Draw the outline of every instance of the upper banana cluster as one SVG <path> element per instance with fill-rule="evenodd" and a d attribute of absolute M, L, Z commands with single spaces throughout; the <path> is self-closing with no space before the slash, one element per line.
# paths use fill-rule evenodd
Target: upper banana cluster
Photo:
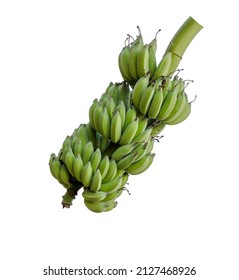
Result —
<path fill-rule="evenodd" d="M 157 35 L 160 29 L 156 34 L 154 39 L 148 44 L 144 44 L 142 35 L 139 27 L 138 26 L 139 34 L 135 40 L 129 35 L 125 42 L 127 43 L 120 53 L 118 59 L 118 63 L 121 74 L 124 80 L 130 84 L 133 87 L 138 80 L 142 77 L 148 74 L 150 78 L 155 80 L 163 76 L 168 76 L 172 60 L 172 53 L 168 52 L 157 66 L 156 56 L 157 46 Z M 133 39 L 132 44 L 129 40 Z"/>
<path fill-rule="evenodd" d="M 139 36 L 134 40 L 129 34 L 125 46 L 118 56 L 118 63 L 119 69 L 123 78 L 122 82 L 110 83 L 103 94 L 94 100 L 89 109 L 89 122 L 76 128 L 71 135 L 66 137 L 58 154 L 51 154 L 49 164 L 51 174 L 66 190 L 62 203 L 63 207 L 70 207 L 79 190 L 83 190 L 82 194 L 85 206 L 92 211 L 98 213 L 112 211 L 117 205 L 116 200 L 123 192 L 128 181 L 129 175 L 141 174 L 149 168 L 153 162 L 155 155 L 153 151 L 155 139 L 167 125 L 174 125 L 182 122 L 190 115 L 191 105 L 185 92 L 186 84 L 174 69 L 184 49 L 180 52 L 172 42 L 159 63 L 156 62 L 157 36 L 148 44 L 144 44 L 141 32 L 139 28 Z M 183 39 L 181 32 L 173 41 L 177 42 L 178 38 Z M 191 19 L 189 25 L 190 29 L 192 25 Z M 187 33 L 186 39 L 191 38 Z"/>

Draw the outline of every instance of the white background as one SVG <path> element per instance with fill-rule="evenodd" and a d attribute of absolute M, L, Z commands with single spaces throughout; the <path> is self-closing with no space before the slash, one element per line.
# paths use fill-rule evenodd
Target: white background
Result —
<path fill-rule="evenodd" d="M 134 270 L 126 277 L 97 277 L 97 279 L 148 279 L 148 276 L 135 276 L 137 266 L 185 266 L 196 267 L 197 275 L 191 277 L 151 276 L 152 279 L 239 279 L 238 262 L 239 258 L 238 225 L 239 208 L 238 151 L 239 92 L 238 77 L 239 66 L 238 37 L 238 16 L 237 1 L 105 1 L 0 1 L 0 57 L 1 179 L 0 207 L 1 219 L 0 243 L 1 265 L 0 274 L 2 279 L 91 279 L 86 276 L 43 276 L 43 269 L 48 267 L 89 268 L 101 266 L 105 268 L 125 268 Z M 160 143 L 155 146 L 156 158 L 150 169 L 143 174 L 129 178 L 131 197 L 125 192 L 118 200 L 118 207 L 109 213 L 95 214 L 86 209 L 80 193 L 71 209 L 61 209 L 61 200 L 64 190 L 50 174 L 48 164 L 49 157 L 52 152 L 57 153 L 64 139 L 80 124 L 88 121 L 88 109 L 94 98 L 99 97 L 110 82 L 121 81 L 116 59 L 122 48 L 127 33 L 137 36 L 137 24 L 141 27 L 145 42 L 150 42 L 158 29 L 163 29 L 158 36 L 158 60 L 160 59 L 169 41 L 180 26 L 190 15 L 204 26 L 187 50 L 180 66 L 185 69 L 181 74 L 182 78 L 196 81 L 188 86 L 187 93 L 192 100 L 197 95 L 190 118 L 180 125 L 166 128 Z"/>

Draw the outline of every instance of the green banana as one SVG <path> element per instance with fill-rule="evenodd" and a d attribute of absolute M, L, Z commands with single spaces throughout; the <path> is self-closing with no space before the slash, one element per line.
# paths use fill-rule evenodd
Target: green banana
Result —
<path fill-rule="evenodd" d="M 147 115 L 149 108 L 155 92 L 155 83 L 151 83 L 147 89 L 146 89 L 144 94 L 143 94 L 140 102 L 140 106 L 139 109 L 142 114 Z"/>
<path fill-rule="evenodd" d="M 81 174 L 81 180 L 84 186 L 86 187 L 90 187 L 91 182 L 93 173 L 92 170 L 91 162 L 90 161 L 88 162 L 83 166 Z"/>
<path fill-rule="evenodd" d="M 157 117 L 157 119 L 161 121 L 164 120 L 169 117 L 169 116 L 174 108 L 177 101 L 178 92 L 178 88 L 176 85 L 168 94 L 164 102 L 163 103 L 161 108 Z"/>
<path fill-rule="evenodd" d="M 155 137 L 159 135 L 164 128 L 165 128 L 166 124 L 162 122 L 157 121 L 151 125 L 152 130 L 151 135 L 151 137 Z"/>
<path fill-rule="evenodd" d="M 60 182 L 61 182 L 65 185 L 63 186 L 67 186 L 67 188 L 71 186 L 70 179 L 70 174 L 66 166 L 64 165 L 65 164 L 61 165 L 61 167 L 59 175 Z"/>
<path fill-rule="evenodd" d="M 114 114 L 114 115 L 111 122 L 111 128 L 110 137 L 113 143 L 115 143 L 119 142 L 120 138 L 121 138 L 122 128 L 122 122 L 121 117 L 119 111 L 116 111 Z"/>
<path fill-rule="evenodd" d="M 109 201 L 107 206 L 104 212 L 108 212 L 112 210 L 116 207 L 118 203 L 115 201 Z"/>
<path fill-rule="evenodd" d="M 125 145 L 121 145 L 120 147 L 115 150 L 111 157 L 116 161 L 118 161 L 125 156 L 135 149 L 138 144 L 137 142 L 133 142 L 135 143 L 130 143 Z"/>
<path fill-rule="evenodd" d="M 133 138 L 132 142 L 147 142 L 149 140 L 152 130 L 152 129 L 153 128 L 149 127 L 135 137 Z"/>
<path fill-rule="evenodd" d="M 94 120 L 95 120 L 94 117 L 94 113 L 96 106 L 97 108 L 98 103 L 98 99 L 96 99 L 98 98 L 94 99 L 92 104 L 89 109 L 89 118 L 91 126 L 95 129 L 96 129 L 95 123 Z"/>
<path fill-rule="evenodd" d="M 73 152 L 71 148 L 68 148 L 66 153 L 64 159 L 63 159 L 66 166 L 70 174 L 74 177 L 75 177 L 74 171 L 73 168 L 73 164 L 75 157 Z"/>
<path fill-rule="evenodd" d="M 100 133 L 106 138 L 108 139 L 110 136 L 110 118 L 108 114 L 107 109 L 108 108 L 104 107 L 103 110 L 99 116 L 98 125 Z"/>
<path fill-rule="evenodd" d="M 150 105 L 148 111 L 148 117 L 154 119 L 156 119 L 157 115 L 158 115 L 163 102 L 163 91 L 162 87 L 158 87 L 160 88 L 156 89 Z"/>
<path fill-rule="evenodd" d="M 116 103 L 115 103 L 113 98 L 111 97 L 110 97 L 106 105 L 106 107 L 110 120 L 111 120 L 113 116 L 116 109 Z"/>
<path fill-rule="evenodd" d="M 103 107 L 102 103 L 99 102 L 96 106 L 94 111 L 93 118 L 94 126 L 95 130 L 99 131 L 100 133 L 100 126 L 99 128 L 100 123 L 99 121 L 99 117 L 102 112 L 104 107 Z"/>
<path fill-rule="evenodd" d="M 91 141 L 87 143 L 83 149 L 82 156 L 82 158 L 84 165 L 89 161 L 90 161 L 92 155 L 94 151 L 94 148 L 92 143 Z"/>
<path fill-rule="evenodd" d="M 132 46 L 131 49 L 129 61 L 129 67 L 130 73 L 133 78 L 133 79 L 137 81 L 139 78 L 137 67 L 137 61 L 139 54 L 141 51 L 144 45 L 143 44 L 142 36 L 140 35 L 139 35 Z"/>
<path fill-rule="evenodd" d="M 100 188 L 102 181 L 102 177 L 99 169 L 97 169 L 94 173 L 92 177 L 92 179 L 90 185 L 90 190 L 93 192 L 98 192 Z"/>
<path fill-rule="evenodd" d="M 169 122 L 168 120 L 167 122 L 168 125 L 173 125 L 181 123 L 183 121 L 190 115 L 191 111 L 191 101 L 190 103 L 186 103 L 186 105 L 182 113 L 174 120 Z"/>
<path fill-rule="evenodd" d="M 114 201 L 122 194 L 123 190 L 123 188 L 121 188 L 117 190 L 116 191 L 109 194 L 101 201 L 103 202 L 110 201 Z"/>
<path fill-rule="evenodd" d="M 184 110 L 185 106 L 187 106 L 187 98 L 185 93 L 180 93 L 177 98 L 177 100 L 175 106 L 172 111 L 170 115 L 163 121 L 166 125 L 168 121 L 169 122 L 174 121 L 176 119 L 181 115 Z"/>
<path fill-rule="evenodd" d="M 149 64 L 148 62 L 149 68 L 149 72 L 151 77 L 153 76 L 157 67 L 157 64 L 155 52 L 152 46 L 149 46 Z"/>
<path fill-rule="evenodd" d="M 90 159 L 92 168 L 92 172 L 94 173 L 97 169 L 98 168 L 101 161 L 102 156 L 101 151 L 99 148 L 97 148 L 92 155 Z"/>
<path fill-rule="evenodd" d="M 136 133 L 137 132 L 139 119 L 137 117 L 133 122 L 128 125 L 123 133 L 119 142 L 120 146 L 121 145 L 129 144 L 132 140 L 134 137 Z"/>
<path fill-rule="evenodd" d="M 141 118 L 139 118 L 138 128 L 135 134 L 135 137 L 142 133 L 142 132 L 146 130 L 148 123 L 148 118 L 144 116 Z"/>
<path fill-rule="evenodd" d="M 127 47 L 126 45 L 120 53 L 118 59 L 118 63 L 121 74 L 124 80 L 129 82 L 133 80 L 132 76 L 131 76 L 129 68 L 130 50 L 130 46 L 128 45 Z"/>
<path fill-rule="evenodd" d="M 79 128 L 77 133 L 79 138 L 79 141 L 80 139 L 84 147 L 89 141 L 88 136 L 88 135 L 87 131 L 86 126 L 85 124 L 82 124 Z"/>
<path fill-rule="evenodd" d="M 126 172 L 132 175 L 137 175 L 142 173 L 148 169 L 151 165 L 153 161 L 153 159 L 155 155 L 153 152 L 153 154 L 149 153 L 150 154 L 147 154 L 142 158 L 138 161 L 137 161 L 129 166 L 126 170 Z"/>
<path fill-rule="evenodd" d="M 87 188 L 86 187 L 82 193 L 83 198 L 87 200 L 88 201 L 94 202 L 98 202 L 104 200 L 108 195 L 108 193 L 100 191 L 94 192 L 90 190 Z"/>
<path fill-rule="evenodd" d="M 110 181 L 114 178 L 115 178 L 117 171 L 118 171 L 116 162 L 112 157 L 109 161 L 109 167 L 106 175 L 102 181 L 102 183 L 105 183 Z"/>
<path fill-rule="evenodd" d="M 101 201 L 97 202 L 89 201 L 85 199 L 84 198 L 84 203 L 89 210 L 96 213 L 100 213 L 111 210 L 115 207 L 116 207 L 117 203 L 115 202 L 103 202 Z"/>
<path fill-rule="evenodd" d="M 77 154 L 74 159 L 73 166 L 73 170 L 75 175 L 75 179 L 76 178 L 78 182 L 81 182 L 81 175 L 84 164 L 82 158 L 80 154 Z"/>
<path fill-rule="evenodd" d="M 129 124 L 135 120 L 136 116 L 136 112 L 135 108 L 131 108 L 126 111 L 125 120 L 123 128 L 123 132 Z"/>
<path fill-rule="evenodd" d="M 80 139 L 78 139 L 73 148 L 73 152 L 76 157 L 78 154 L 82 155 L 83 149 L 83 145 Z"/>
<path fill-rule="evenodd" d="M 50 169 L 52 175 L 55 179 L 60 180 L 60 174 L 61 164 L 59 160 L 53 152 L 50 157 L 49 165 Z"/>
<path fill-rule="evenodd" d="M 146 74 L 146 75 L 140 78 L 136 83 L 133 90 L 132 95 L 132 100 L 134 105 L 136 109 L 139 109 L 140 105 L 140 102 L 143 95 L 149 84 L 149 79 L 150 75 L 148 74 Z"/>
<path fill-rule="evenodd" d="M 171 52 L 167 52 L 163 57 L 157 67 L 154 74 L 153 79 L 156 80 L 163 76 L 168 76 L 170 68 L 172 61 L 172 54 Z"/>
<path fill-rule="evenodd" d="M 149 48 L 148 44 L 145 44 L 139 53 L 137 59 L 137 70 L 138 76 L 139 78 L 144 76 L 145 75 L 149 72 Z"/>
<path fill-rule="evenodd" d="M 120 115 L 121 119 L 121 129 L 123 128 L 125 120 L 126 112 L 126 110 L 124 102 L 121 100 L 120 99 L 118 106 L 116 107 L 116 111 L 118 111 Z"/>
<path fill-rule="evenodd" d="M 129 154 L 122 158 L 118 161 L 117 162 L 117 168 L 120 170 L 126 170 L 136 159 L 138 154 L 136 153 L 134 153 L 130 154 L 132 153 Z"/>
<path fill-rule="evenodd" d="M 122 181 L 122 176 L 120 176 L 120 177 L 112 179 L 112 180 L 106 183 L 102 183 L 100 189 L 100 191 L 105 191 L 103 192 L 111 193 L 116 191 L 121 187 Z"/>
<path fill-rule="evenodd" d="M 102 181 L 104 179 L 107 174 L 107 171 L 108 173 L 110 163 L 109 162 L 109 157 L 107 156 L 105 156 L 102 160 L 99 165 L 99 169 L 102 177 Z"/>

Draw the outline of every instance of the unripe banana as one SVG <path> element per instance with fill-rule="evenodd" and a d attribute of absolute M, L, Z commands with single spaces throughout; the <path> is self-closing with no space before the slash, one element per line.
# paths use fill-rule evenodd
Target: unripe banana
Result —
<path fill-rule="evenodd" d="M 125 145 L 121 145 L 120 147 L 116 149 L 112 155 L 112 157 L 115 161 L 119 161 L 122 158 L 127 155 L 132 151 L 135 149 L 138 144 L 137 142 L 133 142 L 135 143 L 130 143 Z"/>
<path fill-rule="evenodd" d="M 160 88 L 156 89 L 149 108 L 148 113 L 148 117 L 154 119 L 156 119 L 157 115 L 158 115 L 163 102 L 163 91 L 162 87 L 158 87 Z"/>
<path fill-rule="evenodd" d="M 105 156 L 102 160 L 99 165 L 99 169 L 102 177 L 102 181 L 104 179 L 108 171 L 110 163 L 109 165 L 109 157 L 107 156 Z"/>
<path fill-rule="evenodd" d="M 60 173 L 59 175 L 60 183 L 61 181 L 66 188 L 67 188 L 71 186 L 70 179 L 70 174 L 66 166 L 65 165 L 61 165 Z"/>
<path fill-rule="evenodd" d="M 110 95 L 113 99 L 116 105 L 116 107 L 119 103 L 119 84 L 117 83 L 115 83 L 109 93 Z"/>
<path fill-rule="evenodd" d="M 73 164 L 75 157 L 73 152 L 71 148 L 68 148 L 64 158 L 64 162 L 70 174 L 74 177 L 75 177 L 75 176 L 73 168 Z"/>
<path fill-rule="evenodd" d="M 104 108 L 100 115 L 99 116 L 99 130 L 104 137 L 108 139 L 110 136 L 110 118 L 108 114 L 107 109 L 105 106 Z"/>
<path fill-rule="evenodd" d="M 92 168 L 92 172 L 94 173 L 97 169 L 98 168 L 101 161 L 102 156 L 101 151 L 99 148 L 97 148 L 92 155 L 90 159 Z"/>
<path fill-rule="evenodd" d="M 114 114 L 114 115 L 111 122 L 111 128 L 110 137 L 113 143 L 115 143 L 119 142 L 120 138 L 121 138 L 122 128 L 122 122 L 121 117 L 119 111 L 116 111 Z"/>
<path fill-rule="evenodd" d="M 182 113 L 184 111 L 185 105 L 186 107 L 188 102 L 187 99 L 186 94 L 183 92 L 178 95 L 176 103 L 174 108 L 169 116 L 163 121 L 166 125 L 168 121 L 169 122 L 173 121 L 179 117 Z"/>
<path fill-rule="evenodd" d="M 103 135 L 100 135 L 100 146 L 99 147 L 102 153 L 107 149 L 110 143 L 109 139 L 104 137 Z"/>
<path fill-rule="evenodd" d="M 50 170 L 52 175 L 55 179 L 60 180 L 60 174 L 61 164 L 59 160 L 54 153 L 52 155 L 51 153 L 49 164 Z"/>
<path fill-rule="evenodd" d="M 137 67 L 137 62 L 138 56 L 141 51 L 142 50 L 144 45 L 143 46 L 142 35 L 138 36 L 134 43 L 134 44 L 131 48 L 130 56 L 129 61 L 129 67 L 130 73 L 134 80 L 138 80 L 139 79 Z"/>
<path fill-rule="evenodd" d="M 115 178 L 117 171 L 118 171 L 116 162 L 112 157 L 109 161 L 109 167 L 108 171 L 106 175 L 102 181 L 102 183 L 105 183 L 110 181 L 114 178 Z"/>
<path fill-rule="evenodd" d="M 106 183 L 102 184 L 101 183 L 100 191 L 105 191 L 103 192 L 111 193 L 116 191 L 121 187 L 122 179 L 122 175 L 121 177 L 115 178 L 112 180 Z"/>
<path fill-rule="evenodd" d="M 168 94 L 161 108 L 157 117 L 157 119 L 161 121 L 164 120 L 169 117 L 169 116 L 174 108 L 177 101 L 178 91 L 178 87 L 174 87 Z"/>
<path fill-rule="evenodd" d="M 128 173 L 125 172 L 122 177 L 122 181 L 121 184 L 120 189 L 124 187 L 124 186 L 127 182 L 129 177 Z"/>
<path fill-rule="evenodd" d="M 91 162 L 90 161 L 88 162 L 83 166 L 81 174 L 81 180 L 84 186 L 86 187 L 90 187 L 91 182 L 93 173 L 92 170 Z"/>
<path fill-rule="evenodd" d="M 104 107 L 103 107 L 102 103 L 98 103 L 96 107 L 95 108 L 93 116 L 93 121 L 95 129 L 100 132 L 100 128 L 99 117 L 102 112 Z"/>
<path fill-rule="evenodd" d="M 89 109 L 89 118 L 91 126 L 95 129 L 96 129 L 96 127 L 94 121 L 94 111 L 97 106 L 98 102 L 98 99 L 94 99 L 93 103 L 92 104 Z"/>
<path fill-rule="evenodd" d="M 190 115 L 191 111 L 191 101 L 190 103 L 186 103 L 186 107 L 185 105 L 183 112 L 174 120 L 169 122 L 168 120 L 167 124 L 169 125 L 173 125 L 181 123 L 183 121 Z"/>
<path fill-rule="evenodd" d="M 155 71 L 153 79 L 156 80 L 161 77 L 164 76 L 168 76 L 172 60 L 172 54 L 173 53 L 169 52 L 165 54 L 161 60 Z"/>
<path fill-rule="evenodd" d="M 148 128 L 144 131 L 142 132 L 134 138 L 133 138 L 132 142 L 147 142 L 149 140 L 152 130 L 152 128 L 150 127 Z"/>
<path fill-rule="evenodd" d="M 136 133 L 137 132 L 139 119 L 137 117 L 133 122 L 128 125 L 122 135 L 119 143 L 121 145 L 125 145 L 130 143 L 134 137 Z"/>
<path fill-rule="evenodd" d="M 137 175 L 142 173 L 148 169 L 151 165 L 153 161 L 155 154 L 149 154 L 151 153 L 147 154 L 142 158 L 138 161 L 130 165 L 126 170 L 126 172 L 132 175 Z"/>
<path fill-rule="evenodd" d="M 102 181 L 102 177 L 99 169 L 97 169 L 93 175 L 92 178 L 90 186 L 90 190 L 93 192 L 98 192 L 101 186 Z"/>
<path fill-rule="evenodd" d="M 151 137 L 155 137 L 159 135 L 164 128 L 165 128 L 166 124 L 162 122 L 156 121 L 158 122 L 153 123 L 151 126 L 152 128 Z"/>
<path fill-rule="evenodd" d="M 125 120 L 123 128 L 123 132 L 125 130 L 128 125 L 136 119 L 136 112 L 135 108 L 131 108 L 129 109 L 128 109 L 126 113 Z"/>
<path fill-rule="evenodd" d="M 112 210 L 117 206 L 118 202 L 114 201 L 109 201 L 107 206 L 104 212 L 108 212 Z"/>
<path fill-rule="evenodd" d="M 75 157 L 73 164 L 73 168 L 75 176 L 75 177 L 79 183 L 80 181 L 81 183 L 81 177 L 82 171 L 84 164 L 82 158 L 80 154 L 77 154 Z"/>
<path fill-rule="evenodd" d="M 103 202 L 110 201 L 114 201 L 122 194 L 123 190 L 123 188 L 121 188 L 116 191 L 112 193 L 107 195 L 102 201 Z"/>
<path fill-rule="evenodd" d="M 155 83 L 151 83 L 153 84 L 150 84 L 148 88 L 146 89 L 144 94 L 143 94 L 140 102 L 140 106 L 139 108 L 141 113 L 145 115 L 147 115 L 149 108 L 155 92 Z"/>
<path fill-rule="evenodd" d="M 142 133 L 142 132 L 146 130 L 148 123 L 148 118 L 144 116 L 145 117 L 139 118 L 138 128 L 136 132 L 135 137 Z"/>
<path fill-rule="evenodd" d="M 116 109 L 116 105 L 112 97 L 110 97 L 106 105 L 106 107 L 108 114 L 110 118 L 110 121 L 113 117 L 114 113 Z"/>
<path fill-rule="evenodd" d="M 86 126 L 87 125 L 83 124 L 78 128 L 77 134 L 83 145 L 84 146 L 89 142 L 88 135 L 87 131 Z"/>
<path fill-rule="evenodd" d="M 138 154 L 136 153 L 131 153 L 133 154 L 129 154 L 124 157 L 117 162 L 117 168 L 120 170 L 126 170 L 136 159 Z"/>
<path fill-rule="evenodd" d="M 103 202 L 101 201 L 97 202 L 89 201 L 85 199 L 84 198 L 84 203 L 89 210 L 96 213 L 100 213 L 105 212 L 106 209 L 111 206 L 112 208 L 112 203 L 108 202 Z"/>
<path fill-rule="evenodd" d="M 151 77 L 153 76 L 157 67 L 156 56 L 153 48 L 149 46 L 149 71 Z"/>
<path fill-rule="evenodd" d="M 62 148 L 69 147 L 71 147 L 72 138 L 68 135 L 65 139 L 62 145 Z"/>
<path fill-rule="evenodd" d="M 118 106 L 116 107 L 116 111 L 118 111 L 120 115 L 121 119 L 121 130 L 123 127 L 125 122 L 126 110 L 124 102 L 121 100 L 120 99 Z"/>
<path fill-rule="evenodd" d="M 138 77 L 142 77 L 148 73 L 149 71 L 149 47 L 147 43 L 146 45 L 144 45 L 142 49 L 138 55 L 137 60 L 137 69 Z"/>
<path fill-rule="evenodd" d="M 86 127 L 89 141 L 91 141 L 93 145 L 94 149 L 95 148 L 97 147 L 96 132 L 92 127 L 90 123 L 90 122 L 86 124 Z"/>
<path fill-rule="evenodd" d="M 96 192 L 94 192 L 86 188 L 82 193 L 82 195 L 87 201 L 98 202 L 104 200 L 108 195 L 108 193 L 100 191 Z"/>
<path fill-rule="evenodd" d="M 82 158 L 84 165 L 89 161 L 90 161 L 90 159 L 94 151 L 94 148 L 92 143 L 91 141 L 87 143 L 83 149 L 82 156 Z"/>
<path fill-rule="evenodd" d="M 124 80 L 129 82 L 133 80 L 132 76 L 131 76 L 129 68 L 130 51 L 130 47 L 129 45 L 125 47 L 124 47 L 122 51 L 120 52 L 118 60 L 118 63 L 121 74 Z"/>
<path fill-rule="evenodd" d="M 146 75 L 140 78 L 136 83 L 133 90 L 132 96 L 132 100 L 134 105 L 136 109 L 139 109 L 141 99 L 143 95 L 149 84 L 149 79 L 150 75 L 148 74 L 146 74 Z"/>

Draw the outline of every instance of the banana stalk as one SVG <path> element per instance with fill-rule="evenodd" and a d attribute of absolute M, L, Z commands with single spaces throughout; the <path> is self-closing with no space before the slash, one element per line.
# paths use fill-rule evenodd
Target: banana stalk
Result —
<path fill-rule="evenodd" d="M 171 52 L 172 54 L 172 60 L 170 68 L 168 72 L 168 74 L 173 73 L 177 68 L 183 56 L 183 55 L 187 48 L 194 38 L 203 27 L 196 21 L 191 17 L 189 17 L 182 25 L 175 34 L 171 41 L 170 42 L 164 54 L 164 57 L 167 53 Z"/>

